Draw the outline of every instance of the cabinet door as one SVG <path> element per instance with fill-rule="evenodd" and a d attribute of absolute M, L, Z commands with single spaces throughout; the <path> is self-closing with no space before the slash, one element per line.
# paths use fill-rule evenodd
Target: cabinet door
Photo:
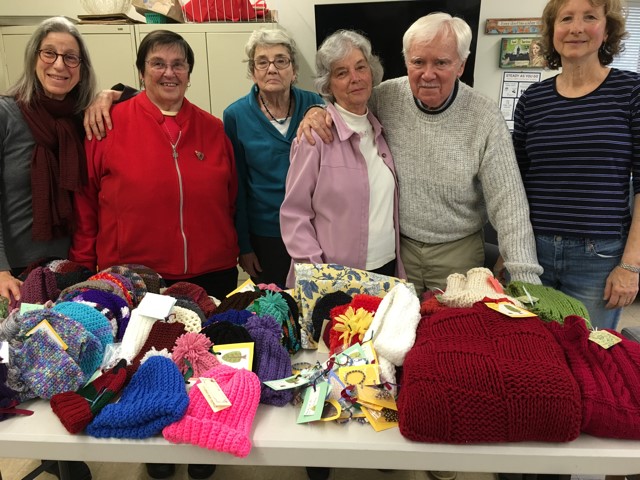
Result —
<path fill-rule="evenodd" d="M 243 49 L 251 32 L 247 31 L 240 33 L 207 33 L 207 41 L 209 53 L 209 83 L 211 103 L 211 112 L 216 116 L 222 119 L 222 114 L 225 108 L 233 102 L 248 93 L 253 82 L 247 75 L 247 63 L 243 60 L 247 57 Z"/>

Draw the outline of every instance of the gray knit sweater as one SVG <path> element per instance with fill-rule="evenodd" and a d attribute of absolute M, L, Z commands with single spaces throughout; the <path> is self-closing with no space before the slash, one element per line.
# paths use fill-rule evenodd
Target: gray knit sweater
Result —
<path fill-rule="evenodd" d="M 425 243 L 443 243 L 458 240 L 479 231 L 489 219 L 497 231 L 500 250 L 512 279 L 539 284 L 542 270 L 537 261 L 535 243 L 529 216 L 528 204 L 513 149 L 511 137 L 501 113 L 496 104 L 460 81 L 456 99 L 444 111 L 434 114 L 423 113 L 415 104 L 407 77 L 385 81 L 375 89 L 369 105 L 384 127 L 388 143 L 394 157 L 399 185 L 400 230 L 403 235 Z"/>
<path fill-rule="evenodd" d="M 31 178 L 30 171 L 32 152 L 35 145 L 33 137 L 13 97 L 0 97 L 0 267 L 0 271 L 23 267 L 36 260 L 47 257 L 56 257 L 67 258 L 70 237 L 61 238 L 46 242 L 34 242 L 31 237 L 32 214 L 31 199 Z"/>

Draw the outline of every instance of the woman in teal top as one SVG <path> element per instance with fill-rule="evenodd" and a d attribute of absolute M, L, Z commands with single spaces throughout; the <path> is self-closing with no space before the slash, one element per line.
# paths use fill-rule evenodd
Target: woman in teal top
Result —
<path fill-rule="evenodd" d="M 248 64 L 248 73 L 254 84 L 248 94 L 231 104 L 223 113 L 224 128 L 233 145 L 237 166 L 239 184 L 236 219 L 240 250 L 239 264 L 252 278 L 256 283 L 274 283 L 284 287 L 291 260 L 280 235 L 279 211 L 285 192 L 285 182 L 289 166 L 289 156 L 291 145 L 302 117 L 309 106 L 324 103 L 319 95 L 294 87 L 297 75 L 298 66 L 294 41 L 283 30 L 256 30 L 252 34 L 245 48 Z"/>

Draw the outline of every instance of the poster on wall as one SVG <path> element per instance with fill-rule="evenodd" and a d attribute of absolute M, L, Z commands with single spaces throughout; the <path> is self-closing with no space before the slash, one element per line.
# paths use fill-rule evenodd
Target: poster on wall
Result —
<path fill-rule="evenodd" d="M 545 68 L 546 62 L 542 53 L 542 49 L 540 37 L 504 37 L 501 42 L 499 65 L 500 68 L 515 68 L 519 69 L 526 68 Z"/>
<path fill-rule="evenodd" d="M 485 34 L 500 34 L 504 35 L 515 34 L 539 34 L 541 31 L 541 18 L 509 18 L 505 19 L 487 19 L 485 26 Z"/>
<path fill-rule="evenodd" d="M 531 85 L 541 80 L 541 72 L 518 72 L 504 71 L 501 83 L 500 106 L 503 115 L 510 131 L 513 132 L 514 124 L 513 120 L 515 107 L 522 93 Z"/>

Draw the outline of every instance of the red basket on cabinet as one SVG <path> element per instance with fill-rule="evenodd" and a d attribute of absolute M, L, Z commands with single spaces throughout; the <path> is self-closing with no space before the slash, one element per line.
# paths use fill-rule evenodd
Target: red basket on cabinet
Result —
<path fill-rule="evenodd" d="M 256 22 L 275 21 L 272 18 L 264 0 L 183 0 L 184 4 L 182 8 L 186 21 L 190 23 L 221 22 Z"/>

